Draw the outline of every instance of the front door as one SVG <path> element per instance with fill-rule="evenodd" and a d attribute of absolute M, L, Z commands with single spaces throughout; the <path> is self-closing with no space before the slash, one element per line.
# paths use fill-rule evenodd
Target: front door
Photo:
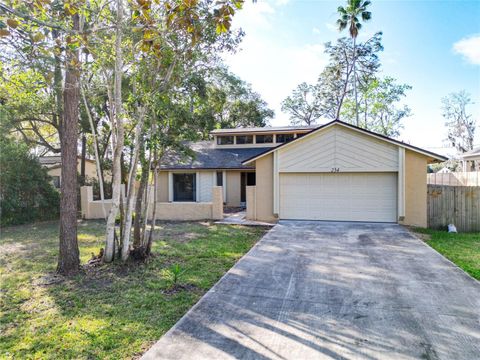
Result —
<path fill-rule="evenodd" d="M 246 186 L 255 186 L 256 184 L 255 172 L 242 172 L 241 175 L 241 203 L 245 203 L 246 201 Z"/>

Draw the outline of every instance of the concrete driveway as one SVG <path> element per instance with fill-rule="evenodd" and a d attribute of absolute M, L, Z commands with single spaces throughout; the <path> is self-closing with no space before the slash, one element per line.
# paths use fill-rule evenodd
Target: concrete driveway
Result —
<path fill-rule="evenodd" d="M 164 336 L 144 355 L 144 359 L 314 359 L 326 358 L 345 359 L 480 359 L 480 284 L 398 225 L 383 224 L 284 221 L 276 226 L 242 259 Z"/>

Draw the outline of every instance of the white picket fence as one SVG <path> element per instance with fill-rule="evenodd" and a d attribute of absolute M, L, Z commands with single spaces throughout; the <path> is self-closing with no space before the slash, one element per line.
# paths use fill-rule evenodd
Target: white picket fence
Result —
<path fill-rule="evenodd" d="M 427 184 L 432 185 L 462 186 L 480 186 L 480 171 L 475 171 L 471 172 L 463 172 L 441 173 L 435 173 L 427 174 Z"/>

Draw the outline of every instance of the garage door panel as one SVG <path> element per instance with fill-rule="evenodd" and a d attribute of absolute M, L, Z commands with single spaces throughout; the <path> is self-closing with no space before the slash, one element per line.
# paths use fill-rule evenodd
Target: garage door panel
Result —
<path fill-rule="evenodd" d="M 358 221 L 396 222 L 397 196 L 397 173 L 280 173 L 280 218 L 287 219 Z"/>

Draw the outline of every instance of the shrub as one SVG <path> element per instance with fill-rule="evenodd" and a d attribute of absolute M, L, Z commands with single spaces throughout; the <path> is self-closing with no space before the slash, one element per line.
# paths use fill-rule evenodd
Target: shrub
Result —
<path fill-rule="evenodd" d="M 34 221 L 56 219 L 59 214 L 59 193 L 55 189 L 51 183 L 52 179 L 34 156 L 30 154 L 26 146 L 4 136 L 0 136 L 0 223 L 2 226 L 9 225 L 21 224 Z"/>

